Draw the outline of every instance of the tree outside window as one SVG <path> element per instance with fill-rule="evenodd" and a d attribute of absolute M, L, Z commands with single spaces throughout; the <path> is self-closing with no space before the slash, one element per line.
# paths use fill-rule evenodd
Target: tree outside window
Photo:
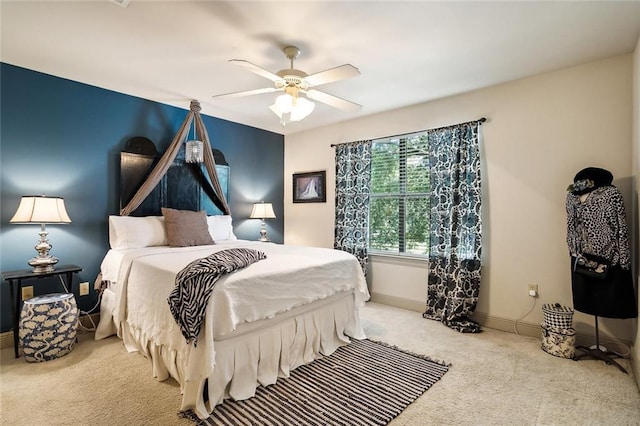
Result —
<path fill-rule="evenodd" d="M 372 252 L 418 255 L 426 256 L 429 252 L 429 198 L 430 194 L 429 177 L 429 160 L 427 136 L 426 131 L 413 134 L 376 140 L 372 141 L 372 166 L 369 229 L 369 247 Z"/>

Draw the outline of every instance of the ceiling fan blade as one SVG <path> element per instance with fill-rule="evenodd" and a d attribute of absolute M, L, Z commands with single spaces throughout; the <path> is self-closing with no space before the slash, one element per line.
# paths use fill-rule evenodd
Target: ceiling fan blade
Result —
<path fill-rule="evenodd" d="M 283 90 L 274 87 L 272 88 L 266 88 L 244 91 L 234 92 L 223 94 L 218 95 L 214 95 L 213 98 L 234 98 L 248 96 L 274 92 Z"/>
<path fill-rule="evenodd" d="M 278 76 L 278 75 L 256 65 L 244 60 L 233 59 L 228 61 L 230 62 L 243 67 L 252 72 L 268 79 L 275 82 L 283 81 L 282 77 Z"/>
<path fill-rule="evenodd" d="M 316 86 L 325 84 L 336 81 L 355 77 L 360 75 L 360 71 L 355 67 L 349 64 L 345 64 L 340 66 L 323 71 L 304 77 L 304 80 L 311 86 Z"/>
<path fill-rule="evenodd" d="M 327 93 L 312 89 L 304 92 L 311 99 L 324 103 L 333 107 L 347 111 L 354 112 L 359 110 L 363 107 L 361 105 L 357 104 Z"/>

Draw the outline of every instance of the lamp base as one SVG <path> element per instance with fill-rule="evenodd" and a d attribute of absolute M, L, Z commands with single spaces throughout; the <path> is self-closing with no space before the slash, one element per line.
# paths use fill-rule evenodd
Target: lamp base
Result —
<path fill-rule="evenodd" d="M 262 226 L 260 232 L 260 236 L 259 241 L 262 242 L 270 242 L 270 240 L 267 236 L 267 233 L 265 223 L 263 218 L 262 222 Z"/>
<path fill-rule="evenodd" d="M 33 267 L 33 273 L 49 273 L 54 271 L 54 266 L 59 260 L 55 257 L 50 255 L 49 252 L 52 247 L 47 238 L 48 233 L 46 230 L 45 224 L 41 224 L 41 229 L 39 233 L 40 239 L 35 247 L 34 247 L 39 254 L 27 263 Z"/>
<path fill-rule="evenodd" d="M 270 242 L 271 240 L 267 237 L 266 230 L 262 229 L 260 233 L 260 237 L 258 241 L 263 242 Z"/>
<path fill-rule="evenodd" d="M 33 273 L 49 273 L 54 271 L 54 265 L 59 261 L 55 256 L 48 256 L 40 257 L 40 256 L 32 258 L 28 263 L 29 265 L 33 267 Z"/>

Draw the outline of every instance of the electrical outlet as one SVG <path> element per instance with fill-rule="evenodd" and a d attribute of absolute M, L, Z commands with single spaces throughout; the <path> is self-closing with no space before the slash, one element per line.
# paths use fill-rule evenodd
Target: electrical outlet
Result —
<path fill-rule="evenodd" d="M 536 284 L 529 284 L 528 289 L 528 295 L 532 297 L 537 297 L 538 295 L 538 285 Z"/>
<path fill-rule="evenodd" d="M 22 300 L 26 300 L 30 298 L 34 297 L 34 295 L 33 286 L 26 286 L 21 288 L 21 292 Z"/>
<path fill-rule="evenodd" d="M 80 296 L 84 296 L 89 294 L 89 282 L 81 282 L 79 285 L 79 294 Z"/>

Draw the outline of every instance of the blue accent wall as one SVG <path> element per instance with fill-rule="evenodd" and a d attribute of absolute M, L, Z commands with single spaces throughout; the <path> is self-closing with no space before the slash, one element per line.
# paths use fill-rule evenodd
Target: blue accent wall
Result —
<path fill-rule="evenodd" d="M 0 67 L 0 164 L 1 168 L 0 199 L 0 264 L 2 272 L 29 268 L 26 262 L 37 254 L 34 247 L 38 239 L 39 225 L 9 224 L 22 195 L 47 195 L 63 197 L 73 223 L 66 225 L 48 225 L 47 229 L 52 247 L 51 254 L 59 258 L 61 264 L 76 264 L 84 268 L 74 281 L 76 296 L 80 308 L 87 311 L 97 303 L 97 297 L 93 290 L 89 296 L 77 297 L 77 282 L 89 281 L 92 289 L 102 259 L 108 250 L 108 216 L 119 214 L 119 153 L 133 136 L 143 136 L 152 140 L 161 153 L 167 148 L 188 113 L 189 99 L 182 109 L 1 63 Z M 284 137 L 278 134 L 208 116 L 202 115 L 213 147 L 223 152 L 230 167 L 229 202 L 236 234 L 241 239 L 256 240 L 259 236 L 260 220 L 248 219 L 253 203 L 264 200 L 273 204 L 277 219 L 267 221 L 268 236 L 275 242 L 283 243 Z M 1 332 L 12 329 L 9 286 L 4 280 L 0 289 Z M 41 279 L 24 285 L 34 285 L 35 295 L 62 291 L 57 279 Z"/>

